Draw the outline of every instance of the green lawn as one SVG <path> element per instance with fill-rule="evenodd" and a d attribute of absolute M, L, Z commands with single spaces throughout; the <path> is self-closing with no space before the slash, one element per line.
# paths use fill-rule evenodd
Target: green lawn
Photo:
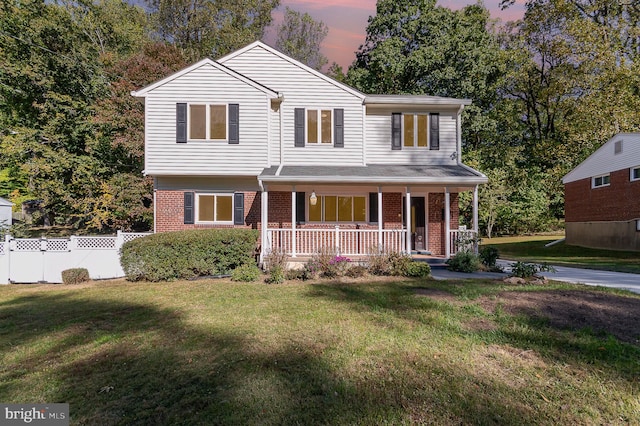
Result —
<path fill-rule="evenodd" d="M 640 253 L 628 251 L 619 251 L 596 249 L 567 245 L 562 242 L 546 248 L 545 244 L 558 240 L 564 236 L 525 236 L 523 237 L 503 237 L 488 239 L 483 239 L 482 244 L 496 247 L 500 253 L 500 257 L 505 259 L 539 263 L 544 262 L 554 265 L 579 267 L 583 268 L 636 273 L 640 273 Z"/>
<path fill-rule="evenodd" d="M 528 291 L 582 288 L 557 284 L 540 288 L 510 287 L 489 281 L 447 282 L 401 280 L 347 284 L 334 283 L 248 284 L 204 280 L 188 282 L 156 283 L 99 282 L 76 286 L 50 285 L 0 285 L 0 401 L 7 403 L 42 402 L 69 402 L 72 424 L 366 424 L 640 424 L 640 347 L 590 330 L 563 330 L 527 315 L 511 315 L 499 306 L 489 312 L 478 303 L 480 295 L 490 302 L 497 291 Z M 416 295 L 416 290 L 452 292 L 450 301 Z M 639 298 L 608 292 L 616 297 Z"/>

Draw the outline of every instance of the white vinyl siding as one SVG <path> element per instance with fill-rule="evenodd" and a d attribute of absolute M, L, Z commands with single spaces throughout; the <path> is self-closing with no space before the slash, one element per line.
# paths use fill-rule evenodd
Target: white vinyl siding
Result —
<path fill-rule="evenodd" d="M 224 65 L 282 94 L 284 99 L 281 106 L 284 162 L 289 165 L 322 165 L 326 164 L 339 165 L 363 165 L 362 151 L 363 147 L 362 128 L 362 99 L 329 82 L 262 48 L 257 46 L 224 62 Z M 304 147 L 294 147 L 294 109 L 299 108 L 323 110 L 329 108 L 344 108 L 344 148 L 334 149 L 327 149 L 329 144 L 308 144 Z M 273 136 L 271 142 L 271 151 L 279 150 L 279 138 Z M 273 119 L 278 119 L 278 114 L 272 114 Z"/>
<path fill-rule="evenodd" d="M 600 176 L 592 177 L 592 188 L 596 188 L 600 187 L 609 186 L 610 184 L 610 176 L 609 174 L 605 174 Z"/>
<path fill-rule="evenodd" d="M 622 133 L 616 135 L 599 148 L 569 173 L 563 177 L 563 183 L 567 183 L 590 178 L 621 170 L 628 170 L 633 167 L 638 167 L 638 158 L 640 158 L 640 133 Z M 615 149 L 616 143 L 622 141 L 622 153 L 615 155 Z"/>
<path fill-rule="evenodd" d="M 244 82 L 206 63 L 198 68 L 150 91 L 145 100 L 145 131 L 146 135 L 145 172 L 152 175 L 257 175 L 268 165 L 267 150 L 269 102 L 266 94 Z M 217 143 L 213 144 L 206 140 L 190 140 L 185 144 L 176 143 L 176 104 L 182 102 L 192 104 L 239 104 L 240 144 Z"/>
<path fill-rule="evenodd" d="M 404 112 L 396 108 L 385 108 L 381 107 L 373 108 L 368 107 L 366 118 L 366 139 L 367 143 L 366 154 L 367 164 L 428 164 L 451 165 L 457 164 L 456 159 L 452 154 L 457 151 L 457 126 L 456 121 L 457 111 L 444 111 L 435 109 L 423 112 Z M 439 112 L 440 142 L 439 150 L 430 150 L 428 136 L 427 136 L 427 147 L 408 147 L 404 145 L 405 141 L 403 132 L 403 145 L 401 150 L 391 150 L 391 116 L 392 112 L 403 112 L 403 114 L 427 114 L 431 112 Z"/>

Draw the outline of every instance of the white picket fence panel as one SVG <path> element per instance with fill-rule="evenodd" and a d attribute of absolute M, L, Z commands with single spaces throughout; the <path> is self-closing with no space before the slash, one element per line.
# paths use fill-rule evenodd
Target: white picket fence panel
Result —
<path fill-rule="evenodd" d="M 10 236 L 6 236 L 4 241 L 0 241 L 0 284 L 17 283 L 35 283 L 39 282 L 56 283 L 62 283 L 62 271 L 73 268 L 87 268 L 91 279 L 105 279 L 116 278 L 125 276 L 120 264 L 119 250 L 124 243 L 133 239 L 149 235 L 148 233 L 125 233 L 119 231 L 116 236 L 74 236 L 67 238 L 14 239 Z"/>

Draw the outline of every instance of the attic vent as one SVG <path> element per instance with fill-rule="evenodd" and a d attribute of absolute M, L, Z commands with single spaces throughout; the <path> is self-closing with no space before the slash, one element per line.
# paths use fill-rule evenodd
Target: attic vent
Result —
<path fill-rule="evenodd" d="M 622 141 L 617 141 L 615 142 L 614 153 L 617 154 L 618 154 L 622 152 Z"/>

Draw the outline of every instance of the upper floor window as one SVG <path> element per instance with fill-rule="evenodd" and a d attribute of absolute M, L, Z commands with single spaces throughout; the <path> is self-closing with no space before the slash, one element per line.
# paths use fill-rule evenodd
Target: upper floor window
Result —
<path fill-rule="evenodd" d="M 340 108 L 332 109 L 316 109 L 294 108 L 294 147 L 304 147 L 307 145 L 332 145 L 339 148 L 344 147 L 344 109 Z"/>
<path fill-rule="evenodd" d="M 392 133 L 391 137 L 392 143 L 392 150 L 400 150 L 404 148 L 427 148 L 431 150 L 439 150 L 440 146 L 439 142 L 440 138 L 439 125 L 440 117 L 439 113 L 420 114 L 398 113 L 392 113 Z"/>
<path fill-rule="evenodd" d="M 309 222 L 365 222 L 367 217 L 366 212 L 366 196 L 346 196 L 324 195 L 322 196 L 317 196 L 317 200 L 315 205 L 309 204 Z"/>
<path fill-rule="evenodd" d="M 196 195 L 196 223 L 208 223 L 233 224 L 233 194 L 215 194 L 203 193 Z"/>
<path fill-rule="evenodd" d="M 240 113 L 239 104 L 232 104 L 196 103 L 192 104 L 184 103 L 176 103 L 176 143 L 187 143 L 189 139 L 194 141 L 203 140 L 226 140 L 230 144 L 239 144 L 240 134 Z"/>
<path fill-rule="evenodd" d="M 609 173 L 604 175 L 598 176 L 592 178 L 592 188 L 602 187 L 605 186 L 609 186 L 610 184 L 610 177 Z"/>
<path fill-rule="evenodd" d="M 315 143 L 332 144 L 332 110 L 328 109 L 317 110 L 311 109 L 306 109 L 307 117 L 307 143 Z"/>
<path fill-rule="evenodd" d="M 427 147 L 428 135 L 428 116 L 423 114 L 405 114 L 403 117 L 403 147 Z"/>
<path fill-rule="evenodd" d="M 630 175 L 630 179 L 631 181 L 640 180 L 640 166 L 636 167 L 631 169 Z"/>
<path fill-rule="evenodd" d="M 194 140 L 227 140 L 227 105 L 211 104 L 189 104 L 189 139 Z"/>

